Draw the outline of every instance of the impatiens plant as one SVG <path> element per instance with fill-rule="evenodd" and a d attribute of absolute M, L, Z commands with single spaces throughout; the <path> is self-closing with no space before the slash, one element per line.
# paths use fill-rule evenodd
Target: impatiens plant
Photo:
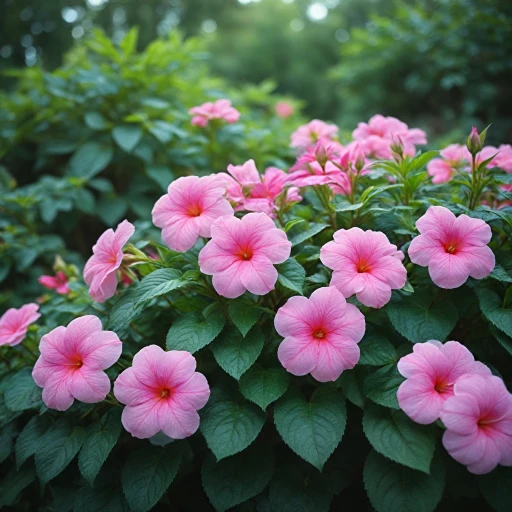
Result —
<path fill-rule="evenodd" d="M 346 509 L 407 512 L 468 509 L 509 511 L 512 500 L 512 353 L 512 242 L 511 173 L 506 149 L 484 148 L 485 132 L 472 131 L 466 145 L 422 152 L 415 147 L 427 143 L 425 133 L 394 118 L 378 115 L 357 127 L 351 140 L 338 139 L 339 127 L 315 119 L 291 135 L 290 158 L 259 159 L 252 151 L 218 169 L 202 169 L 165 184 L 166 194 L 147 207 L 153 222 L 132 218 L 103 233 L 92 248 L 87 248 L 82 280 L 73 266 L 58 259 L 54 276 L 42 276 L 36 293 L 46 292 L 36 303 L 9 310 L 1 317 L 0 443 L 0 505 L 22 509 L 123 511 L 178 510 L 321 512 Z M 226 99 L 192 109 L 189 121 L 205 132 L 239 119 Z M 213 136 L 204 149 L 221 155 L 222 140 Z M 280 105 L 280 117 L 289 115 Z"/>

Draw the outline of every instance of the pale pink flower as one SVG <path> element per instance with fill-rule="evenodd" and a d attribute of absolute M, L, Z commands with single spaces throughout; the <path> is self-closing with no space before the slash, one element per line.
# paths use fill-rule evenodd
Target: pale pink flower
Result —
<path fill-rule="evenodd" d="M 70 322 L 67 327 L 60 326 L 42 337 L 39 346 L 41 354 L 34 367 L 32 375 L 37 385 L 43 388 L 42 398 L 45 404 L 50 408 L 62 411 L 67 410 L 73 403 L 75 399 L 87 403 L 95 403 L 104 400 L 111 388 L 110 381 L 104 370 L 113 365 L 120 357 L 122 350 L 122 344 L 117 335 L 111 331 L 102 331 L 101 321 L 96 316 L 86 315 Z"/>
<path fill-rule="evenodd" d="M 276 103 L 275 108 L 276 113 L 279 117 L 283 118 L 287 118 L 294 114 L 294 110 L 293 106 L 289 103 L 284 101 L 281 101 Z"/>
<path fill-rule="evenodd" d="M 452 396 L 455 383 L 464 375 L 471 374 L 491 375 L 490 370 L 483 364 L 475 361 L 473 356 L 467 348 L 458 342 L 450 341 L 444 344 L 433 340 L 423 343 L 416 343 L 413 348 L 413 353 L 405 356 L 400 359 L 397 366 L 399 371 L 406 379 L 398 389 L 397 396 L 400 408 L 414 421 L 421 424 L 430 424 L 438 419 L 445 401 Z"/>
<path fill-rule="evenodd" d="M 49 289 L 55 289 L 57 293 L 62 294 L 67 294 L 70 292 L 70 288 L 68 286 L 68 280 L 66 275 L 62 271 L 58 271 L 55 276 L 43 275 L 38 278 L 38 282 L 43 286 Z"/>
<path fill-rule="evenodd" d="M 434 184 L 445 183 L 449 181 L 457 171 L 466 167 L 471 158 L 471 156 L 466 147 L 458 144 L 452 144 L 444 148 L 440 153 L 440 158 L 436 158 L 430 161 L 427 165 L 428 174 L 433 177 L 432 181 Z"/>
<path fill-rule="evenodd" d="M 213 275 L 213 286 L 220 295 L 230 298 L 235 298 L 243 294 L 246 290 L 257 295 L 264 295 L 274 289 L 278 277 L 278 273 L 274 266 L 287 260 L 291 251 L 291 244 L 288 240 L 285 232 L 277 228 L 271 218 L 263 213 L 249 213 L 241 219 L 230 216 L 221 217 L 214 222 L 211 229 L 212 238 L 199 253 L 199 265 L 202 272 L 209 275 Z"/>
<path fill-rule="evenodd" d="M 360 354 L 358 343 L 365 333 L 365 320 L 363 315 L 354 305 L 348 304 L 340 292 L 335 287 L 324 287 L 313 292 L 310 298 L 295 296 L 290 298 L 278 311 L 275 318 L 275 327 L 278 333 L 285 338 L 278 348 L 278 358 L 285 369 L 294 375 L 301 376 L 309 373 L 319 382 L 335 381 L 344 370 L 353 368 L 359 360 Z"/>
<path fill-rule="evenodd" d="M 117 227 L 116 231 L 109 229 L 100 236 L 96 244 L 92 248 L 93 254 L 87 262 L 84 268 L 84 279 L 87 285 L 90 287 L 89 292 L 94 301 L 101 303 L 112 297 L 115 293 L 118 284 L 116 273 L 122 262 L 124 256 L 122 251 L 123 247 L 134 233 L 135 229 L 133 225 L 125 219 Z"/>
<path fill-rule="evenodd" d="M 207 102 L 199 106 L 194 107 L 190 109 L 189 113 L 193 115 L 191 122 L 194 126 L 206 127 L 211 120 L 217 119 L 221 119 L 229 123 L 234 123 L 238 121 L 240 117 L 240 112 L 231 106 L 231 102 L 226 99 L 221 99 L 214 102 Z"/>
<path fill-rule="evenodd" d="M 333 140 L 338 131 L 338 127 L 332 124 L 328 124 L 320 120 L 314 119 L 307 124 L 300 126 L 291 136 L 291 147 L 296 147 L 303 150 L 309 146 L 316 143 L 318 141 L 328 142 Z"/>
<path fill-rule="evenodd" d="M 216 175 L 203 177 L 191 176 L 178 178 L 169 185 L 168 192 L 157 201 L 152 211 L 152 218 L 155 225 L 163 229 L 162 238 L 168 247 L 175 251 L 184 252 L 192 248 L 200 236 L 205 237 L 210 237 L 210 230 L 215 219 L 225 215 L 233 215 L 233 209 L 224 195 L 226 191 L 226 183 L 224 179 Z"/>
<path fill-rule="evenodd" d="M 499 153 L 493 160 L 496 166 L 508 173 L 512 173 L 512 146 L 507 144 L 503 144 L 505 145 L 500 145 L 498 149 Z"/>
<path fill-rule="evenodd" d="M 135 437 L 143 439 L 151 437 L 161 431 L 170 438 L 181 439 L 191 436 L 198 430 L 200 420 L 197 411 L 207 403 L 210 393 L 208 383 L 203 374 L 196 372 L 196 359 L 187 351 L 165 351 L 155 344 L 141 349 L 133 359 L 132 367 L 125 370 L 119 375 L 114 384 L 114 394 L 119 401 L 126 405 L 122 414 L 122 423 L 125 429 Z"/>
<path fill-rule="evenodd" d="M 461 286 L 470 276 L 476 279 L 481 279 L 488 276 L 495 266 L 495 258 L 493 253 L 487 245 L 490 241 L 492 236 L 491 229 L 483 220 L 471 218 L 464 214 L 456 218 L 454 214 L 446 208 L 441 206 L 430 206 L 425 215 L 416 221 L 416 226 L 421 234 L 412 240 L 408 250 L 409 256 L 412 262 L 421 266 L 428 266 L 430 276 L 435 284 L 441 288 L 452 289 Z"/>
<path fill-rule="evenodd" d="M 25 338 L 29 325 L 40 319 L 40 313 L 38 313 L 39 305 L 34 303 L 29 303 L 18 309 L 14 308 L 8 309 L 0 318 L 0 346 L 5 345 L 16 346 Z"/>
<path fill-rule="evenodd" d="M 329 184 L 337 181 L 342 172 L 338 166 L 329 160 L 323 165 L 316 161 L 307 164 L 300 169 L 291 172 L 288 176 L 288 181 L 297 187 L 302 187 Z"/>
<path fill-rule="evenodd" d="M 347 298 L 355 294 L 358 300 L 364 305 L 376 308 L 380 308 L 391 299 L 391 289 L 400 289 L 406 284 L 407 272 L 397 255 L 397 247 L 391 243 L 383 232 L 365 231 L 355 227 L 348 230 L 342 229 L 334 232 L 334 241 L 329 242 L 320 249 L 320 258 L 322 263 L 333 270 L 331 285 L 336 287 Z"/>
<path fill-rule="evenodd" d="M 443 436 L 443 445 L 450 455 L 457 461 L 466 466 L 471 473 L 478 474 L 490 473 L 498 464 L 505 466 L 512 466 L 512 396 L 508 391 L 501 379 L 495 376 L 467 375 L 458 380 L 454 387 L 454 395 L 445 402 L 441 411 L 440 417 L 447 429 Z"/>
<path fill-rule="evenodd" d="M 333 162 L 339 159 L 340 153 L 343 149 L 343 146 L 339 143 L 335 141 L 318 140 L 314 145 L 307 147 L 303 153 L 299 155 L 295 164 L 291 167 L 289 171 L 292 172 L 299 170 L 308 170 L 308 166 L 314 163 L 323 168 L 328 161 Z"/>

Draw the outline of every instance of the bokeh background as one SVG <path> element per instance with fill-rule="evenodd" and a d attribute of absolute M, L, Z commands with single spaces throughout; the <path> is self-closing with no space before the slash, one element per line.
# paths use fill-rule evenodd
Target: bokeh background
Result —
<path fill-rule="evenodd" d="M 41 66 L 50 71 L 62 64 L 64 55 L 75 43 L 88 38 L 95 27 L 101 27 L 115 41 L 120 41 L 132 26 L 139 26 L 138 50 L 142 50 L 156 38 L 178 30 L 186 37 L 199 36 L 206 40 L 207 62 L 212 74 L 222 77 L 233 85 L 274 81 L 277 93 L 293 95 L 304 103 L 304 115 L 336 122 L 344 129 L 352 130 L 358 122 L 378 113 L 395 116 L 428 131 L 430 141 L 438 143 L 460 139 L 474 123 L 481 128 L 492 122 L 493 126 L 488 139 L 490 143 L 510 143 L 512 136 L 512 1 L 506 0 L 80 0 L 0 0 L 0 71 L 14 68 Z M 2 89 L 14 88 L 15 79 L 2 74 L 0 81 Z"/>

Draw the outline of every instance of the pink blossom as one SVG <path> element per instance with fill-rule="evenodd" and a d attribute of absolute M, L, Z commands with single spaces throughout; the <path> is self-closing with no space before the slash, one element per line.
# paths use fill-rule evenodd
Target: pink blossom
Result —
<path fill-rule="evenodd" d="M 317 164 L 323 168 L 328 161 L 332 162 L 338 159 L 341 151 L 343 150 L 343 146 L 339 143 L 334 141 L 327 141 L 319 140 L 315 144 L 310 146 L 305 149 L 304 153 L 298 156 L 296 163 L 290 168 L 290 173 L 299 170 L 308 170 L 309 164 Z"/>
<path fill-rule="evenodd" d="M 425 343 L 415 343 L 413 353 L 402 357 L 398 363 L 398 370 L 407 380 L 402 383 L 398 389 L 397 396 L 400 407 L 411 419 L 420 424 L 430 424 L 438 419 L 445 401 L 452 396 L 455 383 L 464 375 L 471 374 L 491 375 L 490 370 L 480 362 L 475 362 L 473 356 L 465 346 L 455 341 L 450 341 L 444 344 L 437 341 L 429 341 Z"/>
<path fill-rule="evenodd" d="M 443 445 L 451 456 L 457 461 L 466 466 L 471 473 L 478 474 L 490 473 L 498 464 L 505 466 L 512 466 L 512 396 L 507 390 L 502 380 L 495 376 L 467 375 L 457 381 L 454 387 L 454 395 L 446 400 L 441 411 L 440 417 L 447 429 L 443 436 Z"/>
<path fill-rule="evenodd" d="M 505 145 L 500 145 L 498 149 L 499 153 L 494 159 L 493 161 L 496 165 L 498 167 L 508 173 L 512 173 L 512 146 L 507 144 L 503 144 Z"/>
<path fill-rule="evenodd" d="M 291 136 L 291 147 L 296 147 L 302 149 L 304 149 L 318 141 L 323 141 L 327 143 L 335 137 L 338 131 L 338 127 L 332 124 L 328 124 L 320 120 L 315 119 L 309 122 L 308 124 L 300 126 Z"/>
<path fill-rule="evenodd" d="M 440 153 L 440 158 L 436 158 L 430 161 L 427 166 L 428 174 L 433 177 L 433 183 L 437 184 L 449 182 L 458 169 L 466 167 L 471 158 L 471 157 L 466 147 L 458 144 L 452 144 L 444 148 Z"/>
<path fill-rule="evenodd" d="M 340 292 L 335 287 L 324 287 L 313 292 L 310 298 L 296 296 L 292 297 L 278 311 L 275 318 L 275 327 L 278 333 L 285 338 L 278 348 L 278 358 L 285 369 L 294 375 L 301 376 L 309 373 L 319 382 L 335 381 L 344 370 L 353 368 L 359 360 L 360 354 L 358 343 L 365 333 L 365 320 L 363 315 L 354 305 L 348 304 Z"/>
<path fill-rule="evenodd" d="M 25 338 L 29 325 L 40 319 L 40 313 L 38 313 L 39 305 L 34 303 L 29 303 L 18 309 L 14 308 L 8 309 L 0 318 L 0 346 L 5 345 L 16 346 Z"/>
<path fill-rule="evenodd" d="M 213 286 L 220 295 L 230 298 L 235 298 L 243 294 L 246 290 L 257 295 L 264 295 L 274 289 L 278 274 L 273 264 L 283 263 L 290 256 L 291 246 L 284 231 L 277 228 L 271 218 L 263 213 L 249 213 L 241 219 L 229 216 L 221 217 L 214 222 L 211 230 L 212 238 L 199 253 L 199 265 L 202 272 L 209 275 L 213 275 Z"/>
<path fill-rule="evenodd" d="M 302 168 L 294 171 L 287 176 L 290 183 L 297 187 L 302 187 L 320 185 L 332 183 L 339 179 L 339 175 L 343 173 L 338 166 L 331 161 L 327 161 L 323 166 L 318 162 L 313 162 L 309 163 Z"/>
<path fill-rule="evenodd" d="M 226 184 L 224 178 L 215 175 L 205 177 L 189 176 L 180 178 L 172 182 L 168 188 L 168 192 L 157 201 L 152 211 L 153 223 L 158 227 L 163 228 L 162 237 L 167 246 L 176 251 L 185 252 L 194 246 L 199 236 L 210 237 L 211 226 L 216 219 L 224 215 L 233 215 L 233 209 L 224 195 L 226 191 Z"/>
<path fill-rule="evenodd" d="M 231 102 L 226 99 L 221 99 L 214 102 L 207 102 L 199 106 L 194 107 L 190 109 L 189 113 L 193 115 L 191 122 L 194 126 L 206 127 L 210 120 L 221 119 L 229 123 L 236 123 L 240 117 L 240 112 L 231 106 Z"/>
<path fill-rule="evenodd" d="M 165 351 L 155 344 L 141 349 L 133 359 L 132 367 L 125 370 L 119 375 L 114 384 L 114 394 L 119 401 L 126 405 L 122 414 L 122 422 L 125 429 L 135 437 L 143 439 L 151 437 L 161 431 L 166 435 L 174 439 L 182 439 L 190 436 L 196 432 L 199 426 L 199 416 L 196 411 L 204 406 L 209 399 L 210 391 L 207 381 L 203 374 L 196 372 L 196 359 L 187 351 Z"/>
<path fill-rule="evenodd" d="M 333 270 L 331 285 L 336 287 L 346 298 L 355 294 L 358 300 L 364 305 L 376 308 L 380 308 L 391 299 L 391 289 L 400 289 L 405 285 L 407 277 L 406 269 L 396 255 L 397 247 L 390 243 L 384 232 L 364 231 L 359 228 L 352 228 L 348 230 L 342 229 L 334 233 L 334 241 L 329 242 L 321 248 L 320 257 L 322 263 Z"/>
<path fill-rule="evenodd" d="M 102 331 L 102 323 L 96 316 L 86 315 L 70 322 L 67 327 L 60 326 L 41 338 L 40 349 L 41 354 L 34 367 L 32 375 L 37 385 L 44 388 L 42 396 L 44 403 L 50 408 L 62 411 L 67 410 L 73 403 L 75 399 L 87 403 L 95 403 L 104 400 L 110 389 L 110 381 L 104 370 L 113 365 L 120 357 L 122 350 L 122 344 L 117 335 L 111 331 Z"/>
<path fill-rule="evenodd" d="M 476 279 L 481 279 L 488 276 L 494 268 L 495 262 L 494 254 L 487 245 L 490 241 L 492 236 L 491 229 L 483 220 L 471 218 L 464 214 L 456 218 L 454 214 L 445 207 L 437 206 L 430 206 L 425 215 L 416 222 L 416 226 L 421 234 L 412 240 L 408 250 L 409 256 L 412 262 L 421 266 L 428 266 L 430 276 L 435 284 L 441 288 L 452 289 L 461 286 L 470 276 Z"/>
<path fill-rule="evenodd" d="M 38 282 L 43 286 L 49 289 L 55 289 L 57 293 L 62 294 L 67 294 L 70 292 L 70 288 L 68 286 L 68 280 L 66 275 L 62 271 L 58 271 L 55 276 L 43 275 L 38 278 Z"/>
<path fill-rule="evenodd" d="M 123 247 L 134 233 L 135 229 L 133 225 L 125 219 L 117 227 L 116 231 L 109 229 L 104 232 L 93 247 L 93 254 L 87 262 L 84 268 L 84 279 L 87 285 L 90 287 L 89 292 L 94 301 L 101 303 L 112 297 L 116 291 L 118 280 L 117 282 L 116 270 L 120 267 L 124 255 L 122 251 Z"/>
<path fill-rule="evenodd" d="M 279 117 L 283 118 L 287 118 L 294 114 L 294 110 L 293 106 L 289 103 L 284 101 L 279 101 L 281 102 L 276 103 L 275 108 L 276 113 Z"/>

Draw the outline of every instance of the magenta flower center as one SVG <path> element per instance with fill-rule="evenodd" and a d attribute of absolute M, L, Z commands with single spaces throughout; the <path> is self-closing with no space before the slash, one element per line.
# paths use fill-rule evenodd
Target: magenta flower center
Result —
<path fill-rule="evenodd" d="M 367 261 L 359 261 L 357 268 L 358 273 L 362 273 L 369 272 L 371 271 L 371 267 L 368 263 Z"/>
<path fill-rule="evenodd" d="M 326 334 L 321 327 L 313 331 L 313 337 L 320 340 L 325 338 Z"/>
<path fill-rule="evenodd" d="M 194 205 L 190 205 L 187 209 L 187 214 L 191 217 L 197 217 L 201 215 L 202 211 L 201 207 L 199 205 L 195 204 Z"/>
<path fill-rule="evenodd" d="M 448 242 L 444 245 L 446 253 L 453 254 L 455 254 L 457 250 L 457 242 L 449 241 L 451 242 Z"/>
<path fill-rule="evenodd" d="M 446 393 L 451 393 L 453 390 L 453 384 L 449 383 L 444 380 L 436 382 L 434 387 L 437 392 L 441 394 Z"/>
<path fill-rule="evenodd" d="M 240 249 L 236 254 L 241 260 L 246 261 L 251 260 L 253 253 L 252 249 L 248 247 L 244 248 L 240 248 Z"/>
<path fill-rule="evenodd" d="M 167 388 L 164 388 L 160 391 L 159 396 L 164 399 L 165 399 L 169 398 L 171 394 L 171 390 Z"/>

